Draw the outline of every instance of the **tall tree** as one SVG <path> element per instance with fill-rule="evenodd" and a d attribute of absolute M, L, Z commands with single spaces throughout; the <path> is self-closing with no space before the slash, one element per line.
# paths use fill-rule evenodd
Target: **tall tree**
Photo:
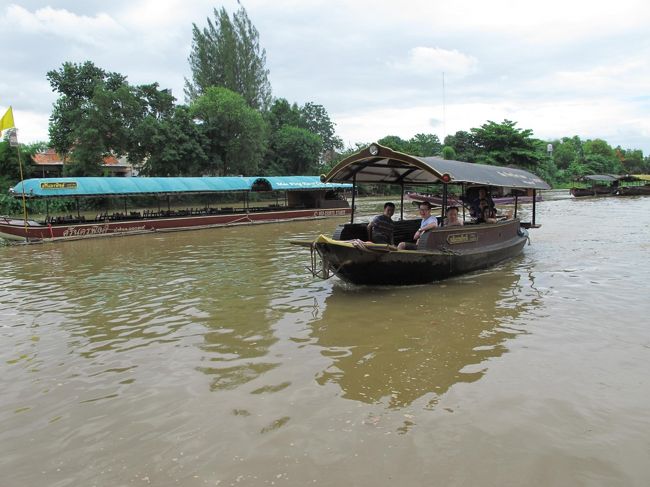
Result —
<path fill-rule="evenodd" d="M 137 138 L 142 142 L 144 150 L 149 154 L 142 167 L 142 174 L 150 176 L 197 176 L 208 172 L 208 157 L 206 153 L 208 143 L 200 126 L 194 123 L 188 107 L 181 105 L 176 108 L 172 116 L 157 123 L 151 120 L 140 125 L 137 130 Z"/>
<path fill-rule="evenodd" d="M 300 109 L 300 126 L 319 136 L 322 141 L 323 150 L 328 151 L 332 151 L 343 148 L 343 143 L 341 139 L 335 135 L 334 123 L 332 122 L 326 109 L 321 105 L 309 102 Z"/>
<path fill-rule="evenodd" d="M 445 146 L 452 148 L 455 154 L 455 159 L 460 161 L 475 162 L 475 158 L 476 148 L 473 141 L 472 134 L 466 131 L 459 131 L 452 135 L 448 135 L 445 139 Z"/>
<path fill-rule="evenodd" d="M 127 156 L 136 166 L 149 155 L 142 142 L 137 137 L 137 128 L 142 124 L 156 122 L 172 114 L 174 98 L 168 90 L 159 90 L 157 83 L 139 86 L 130 86 L 122 74 L 106 72 L 89 61 L 82 64 L 65 63 L 61 69 L 48 72 L 47 76 L 54 91 L 60 94 L 54 105 L 49 128 L 52 146 L 71 164 L 65 166 L 66 173 L 77 175 L 101 175 L 101 161 L 106 155 Z"/>
<path fill-rule="evenodd" d="M 440 154 L 442 150 L 442 145 L 437 135 L 433 134 L 428 134 L 418 133 L 408 141 L 407 148 L 408 153 L 415 155 L 424 157 L 433 156 Z"/>
<path fill-rule="evenodd" d="M 269 168 L 271 172 L 281 175 L 299 175 L 310 174 L 318 170 L 319 157 L 322 151 L 322 140 L 319 136 L 305 129 L 289 125 L 285 125 L 275 132 L 271 138 L 271 142 L 273 158 Z"/>
<path fill-rule="evenodd" d="M 189 62 L 192 73 L 192 80 L 185 79 L 185 93 L 189 102 L 204 94 L 209 87 L 216 86 L 227 88 L 243 96 L 248 105 L 256 109 L 266 110 L 271 103 L 271 87 L 268 78 L 269 71 L 266 67 L 266 51 L 260 47 L 258 31 L 251 22 L 244 8 L 241 4 L 239 10 L 230 18 L 224 7 L 219 10 L 214 9 L 214 21 L 208 18 L 206 27 L 202 29 L 193 23 L 193 39 Z"/>
<path fill-rule="evenodd" d="M 532 129 L 518 129 L 515 122 L 505 120 L 500 124 L 490 121 L 480 127 L 471 129 L 472 139 L 477 150 L 474 162 L 496 165 L 511 165 L 534 169 L 546 156 L 543 142 L 537 139 L 532 138 Z"/>
<path fill-rule="evenodd" d="M 204 94 L 195 100 L 190 107 L 190 115 L 200 120 L 200 127 L 206 144 L 204 148 L 208 160 L 205 172 L 209 174 L 222 176 L 231 175 L 252 175 L 257 172 L 259 164 L 266 149 L 266 125 L 260 113 L 249 106 L 241 95 L 222 87 L 208 87 Z"/>

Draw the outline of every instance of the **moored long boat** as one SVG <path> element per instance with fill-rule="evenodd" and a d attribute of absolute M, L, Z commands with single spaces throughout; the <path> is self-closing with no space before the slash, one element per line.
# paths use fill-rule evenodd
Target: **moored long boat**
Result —
<path fill-rule="evenodd" d="M 577 180 L 583 184 L 583 186 L 575 186 L 570 189 L 570 194 L 575 197 L 612 196 L 639 196 L 650 195 L 650 183 L 646 175 L 619 175 L 602 174 L 598 175 L 587 175 L 582 177 Z"/>
<path fill-rule="evenodd" d="M 15 197 L 28 199 L 73 198 L 77 199 L 93 197 L 116 198 L 135 196 L 169 196 L 206 195 L 229 192 L 242 192 L 246 203 L 243 208 L 224 207 L 216 208 L 207 206 L 199 208 L 113 212 L 102 212 L 89 219 L 80 214 L 52 217 L 48 216 L 40 222 L 34 219 L 0 216 L 0 238 L 27 243 L 158 232 L 188 230 L 226 226 L 345 216 L 352 211 L 346 199 L 338 197 L 336 191 L 344 190 L 351 185 L 331 184 L 322 184 L 317 177 L 302 176 L 298 177 L 246 178 L 68 178 L 27 180 L 14 187 L 12 193 Z M 285 192 L 285 205 L 251 206 L 249 200 L 251 192 Z"/>

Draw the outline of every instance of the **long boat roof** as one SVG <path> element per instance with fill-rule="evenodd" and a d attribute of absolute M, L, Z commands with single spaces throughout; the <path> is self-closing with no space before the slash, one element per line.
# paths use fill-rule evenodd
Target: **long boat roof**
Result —
<path fill-rule="evenodd" d="M 394 151 L 378 144 L 371 144 L 370 146 L 338 163 L 327 175 L 321 176 L 323 182 L 346 182 L 400 184 L 426 184 L 438 182 L 447 182 L 451 184 L 470 183 L 502 187 L 544 189 L 550 189 L 549 185 L 536 175 L 522 169 L 478 164 L 444 159 L 437 157 L 418 157 Z"/>
<path fill-rule="evenodd" d="M 598 174 L 593 175 L 585 175 L 579 178 L 578 181 L 604 181 L 608 182 L 619 181 L 630 182 L 643 180 L 642 175 L 632 175 L 628 174 L 624 175 Z"/>
<path fill-rule="evenodd" d="M 28 179 L 16 185 L 10 192 L 16 197 L 22 196 L 24 187 L 25 196 L 31 198 L 80 197 L 109 196 L 195 194 L 241 191 L 304 190 L 317 190 L 349 188 L 351 184 L 323 183 L 318 176 L 239 177 L 73 177 Z"/>

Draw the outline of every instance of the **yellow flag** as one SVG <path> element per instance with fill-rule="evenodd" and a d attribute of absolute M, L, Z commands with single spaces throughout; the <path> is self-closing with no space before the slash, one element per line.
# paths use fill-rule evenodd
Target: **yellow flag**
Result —
<path fill-rule="evenodd" d="M 7 111 L 0 120 L 0 132 L 10 128 L 15 128 L 13 116 L 12 107 L 10 106 Z"/>

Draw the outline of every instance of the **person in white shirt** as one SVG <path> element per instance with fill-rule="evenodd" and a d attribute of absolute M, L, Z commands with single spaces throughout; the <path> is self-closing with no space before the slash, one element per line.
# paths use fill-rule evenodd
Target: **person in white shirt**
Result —
<path fill-rule="evenodd" d="M 418 207 L 420 215 L 422 219 L 419 229 L 415 233 L 413 237 L 414 243 L 400 242 L 398 246 L 398 250 L 413 250 L 417 249 L 418 240 L 425 232 L 438 227 L 437 218 L 431 214 L 431 205 L 427 202 L 421 202 Z"/>

